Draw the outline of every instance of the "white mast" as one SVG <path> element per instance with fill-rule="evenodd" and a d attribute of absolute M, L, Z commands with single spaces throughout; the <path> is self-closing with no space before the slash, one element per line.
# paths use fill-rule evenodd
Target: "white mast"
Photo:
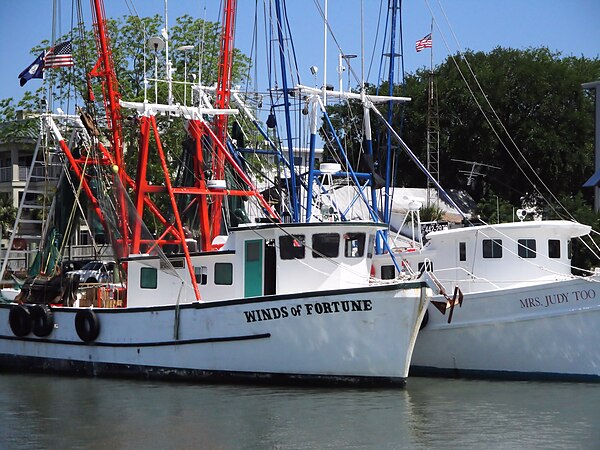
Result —
<path fill-rule="evenodd" d="M 327 17 L 328 13 L 328 0 L 324 0 L 324 54 L 323 77 L 323 85 L 322 89 L 323 97 L 323 103 L 326 104 L 326 95 L 327 97 L 326 90 L 327 82 L 326 78 L 327 72 L 327 43 L 328 25 L 328 21 Z"/>
<path fill-rule="evenodd" d="M 165 46 L 166 68 L 166 72 L 168 88 L 168 104 L 172 105 L 173 96 L 172 95 L 172 75 L 171 62 L 169 56 L 169 45 L 168 22 L 168 0 L 164 0 L 165 10 L 164 17 L 165 15 L 165 27 L 163 30 L 163 36 L 165 40 Z"/>

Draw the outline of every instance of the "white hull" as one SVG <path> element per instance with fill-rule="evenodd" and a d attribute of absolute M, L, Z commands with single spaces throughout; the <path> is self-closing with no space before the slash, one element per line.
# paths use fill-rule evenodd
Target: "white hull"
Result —
<path fill-rule="evenodd" d="M 600 379 L 600 288 L 598 280 L 572 279 L 531 286 L 465 294 L 462 308 L 456 307 L 450 324 L 448 324 L 448 313 L 444 316 L 430 305 L 428 312 L 428 320 L 418 337 L 413 356 L 411 374 L 471 376 L 495 376 L 503 378 L 536 379 L 552 378 L 557 379 Z"/>
<path fill-rule="evenodd" d="M 419 326 L 428 303 L 426 284 L 416 282 L 355 289 L 187 304 L 179 307 L 178 337 L 176 338 L 176 308 L 172 306 L 118 309 L 94 309 L 100 325 L 100 333 L 93 342 L 85 343 L 77 334 L 74 323 L 79 308 L 53 308 L 55 326 L 49 336 L 40 339 L 33 334 L 16 338 L 9 325 L 10 305 L 0 305 L 0 363 L 3 368 L 81 373 L 91 375 L 121 375 L 163 378 L 214 379 L 268 381 L 374 383 L 404 384 Z"/>

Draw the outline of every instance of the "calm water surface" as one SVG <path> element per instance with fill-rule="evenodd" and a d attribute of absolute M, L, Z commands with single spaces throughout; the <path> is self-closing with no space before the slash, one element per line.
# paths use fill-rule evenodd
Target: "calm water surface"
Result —
<path fill-rule="evenodd" d="M 487 448 L 600 449 L 600 384 L 478 381 L 422 378 L 410 378 L 406 389 L 331 389 L 191 384 L 33 375 L 0 374 L 0 449 L 267 449 L 352 449 L 437 448 L 444 449 Z"/>

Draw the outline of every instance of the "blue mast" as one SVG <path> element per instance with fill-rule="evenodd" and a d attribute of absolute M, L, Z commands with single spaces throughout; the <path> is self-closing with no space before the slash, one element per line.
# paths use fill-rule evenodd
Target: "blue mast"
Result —
<path fill-rule="evenodd" d="M 291 127 L 291 123 L 287 77 L 286 64 L 284 49 L 283 25 L 280 0 L 275 1 L 277 21 L 277 29 L 279 45 L 279 50 L 282 78 L 282 83 L 286 128 L 286 133 L 288 144 L 288 149 L 291 184 L 290 192 L 292 213 L 292 222 L 299 222 L 299 211 L 296 188 L 296 178 L 294 160 L 294 153 Z"/>
<path fill-rule="evenodd" d="M 389 0 L 388 6 L 391 11 L 390 44 L 388 80 L 388 90 L 389 96 L 393 96 L 393 91 L 395 72 L 395 58 L 402 55 L 395 52 L 396 46 L 396 23 L 399 18 L 400 4 L 400 0 Z M 384 213 L 383 216 L 384 223 L 389 223 L 390 219 L 390 184 L 392 175 L 391 158 L 392 151 L 391 150 L 391 133 L 388 129 L 387 135 L 386 154 L 386 164 Z M 388 105 L 387 120 L 391 125 L 393 117 L 393 102 L 389 100 Z M 383 234 L 387 237 L 387 233 Z"/>

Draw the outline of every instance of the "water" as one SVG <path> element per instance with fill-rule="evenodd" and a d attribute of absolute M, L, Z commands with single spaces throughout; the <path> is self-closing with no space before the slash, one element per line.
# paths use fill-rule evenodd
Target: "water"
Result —
<path fill-rule="evenodd" d="M 332 389 L 192 384 L 11 374 L 0 374 L 0 449 L 11 449 L 288 449 L 442 449 L 488 448 L 501 449 L 530 448 L 559 449 L 600 448 L 600 384 L 478 381 L 410 377 L 406 389 Z"/>

